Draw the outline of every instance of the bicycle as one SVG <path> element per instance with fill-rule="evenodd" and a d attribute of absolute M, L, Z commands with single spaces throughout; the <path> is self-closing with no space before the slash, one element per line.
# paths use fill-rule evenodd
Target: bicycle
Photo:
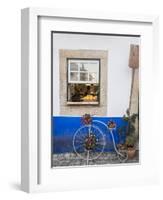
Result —
<path fill-rule="evenodd" d="M 114 136 L 113 131 L 116 130 L 116 125 L 113 121 L 109 121 L 108 124 L 105 123 L 99 120 L 93 119 L 90 114 L 85 114 L 82 119 L 83 120 L 83 124 L 75 133 L 73 137 L 73 147 L 74 151 L 77 155 L 80 158 L 86 160 L 87 166 L 89 163 L 89 161 L 97 159 L 101 156 L 104 151 L 106 143 L 106 136 L 103 132 L 98 126 L 98 124 L 104 125 L 103 126 L 111 136 L 113 144 L 113 147 L 118 159 L 122 163 L 126 162 L 128 158 L 128 155 L 126 150 L 119 150 L 116 145 Z"/>

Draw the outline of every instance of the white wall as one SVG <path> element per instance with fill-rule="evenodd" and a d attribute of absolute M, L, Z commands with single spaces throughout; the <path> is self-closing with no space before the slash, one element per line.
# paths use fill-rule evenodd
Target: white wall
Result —
<path fill-rule="evenodd" d="M 53 39 L 54 51 L 53 55 L 54 61 L 54 80 L 58 80 L 57 74 L 59 67 L 59 60 L 58 49 L 85 49 L 104 50 L 108 50 L 108 84 L 108 92 L 107 115 L 113 117 L 123 116 L 125 112 L 129 105 L 130 90 L 131 84 L 131 70 L 128 66 L 129 52 L 130 44 L 140 44 L 140 38 L 136 37 L 109 36 L 85 35 L 65 34 L 61 34 L 55 33 Z M 54 90 L 54 95 L 55 105 L 59 105 L 60 104 L 56 104 L 57 98 L 59 102 L 59 97 L 58 90 Z M 54 115 L 59 112 L 57 106 L 55 106 L 53 113 Z M 55 81 L 54 84 L 56 89 L 56 84 L 60 83 Z"/>

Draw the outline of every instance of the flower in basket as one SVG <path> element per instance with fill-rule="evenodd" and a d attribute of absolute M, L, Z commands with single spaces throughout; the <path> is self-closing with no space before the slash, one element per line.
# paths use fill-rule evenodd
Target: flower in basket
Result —
<path fill-rule="evenodd" d="M 97 143 L 96 136 L 93 134 L 89 135 L 88 135 L 85 140 L 85 144 L 84 145 L 86 150 L 93 150 L 96 146 L 96 141 Z"/>
<path fill-rule="evenodd" d="M 82 118 L 83 123 L 86 125 L 88 125 L 92 123 L 92 118 L 90 114 L 84 114 Z"/>
<path fill-rule="evenodd" d="M 108 128 L 116 128 L 116 123 L 115 122 L 110 120 L 110 122 L 109 120 L 107 126 L 108 124 Z"/>

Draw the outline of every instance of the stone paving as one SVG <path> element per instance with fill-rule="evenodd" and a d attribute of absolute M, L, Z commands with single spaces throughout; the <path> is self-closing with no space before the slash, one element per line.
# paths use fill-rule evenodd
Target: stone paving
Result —
<path fill-rule="evenodd" d="M 53 161 L 53 167 L 68 166 L 80 166 L 87 165 L 87 161 L 81 158 L 74 153 L 65 153 L 63 154 L 53 154 L 52 163 Z M 98 158 L 94 160 L 90 160 L 88 164 L 91 165 L 97 165 L 114 164 L 124 164 L 120 162 L 116 154 L 117 153 L 102 153 Z M 139 154 L 137 150 L 136 156 L 132 159 L 128 159 L 125 163 L 138 163 L 139 161 Z M 95 152 L 94 154 L 96 154 Z"/>

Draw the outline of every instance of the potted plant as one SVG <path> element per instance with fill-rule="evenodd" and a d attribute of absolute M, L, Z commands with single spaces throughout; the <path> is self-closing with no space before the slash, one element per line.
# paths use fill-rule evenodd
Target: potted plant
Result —
<path fill-rule="evenodd" d="M 130 135 L 126 137 L 126 142 L 125 143 L 127 150 L 129 160 L 130 159 L 134 158 L 134 157 L 136 153 L 135 145 L 136 139 L 134 135 Z"/>
<path fill-rule="evenodd" d="M 135 156 L 136 151 L 135 146 L 135 144 L 137 140 L 135 132 L 136 131 L 135 127 L 135 123 L 138 116 L 139 115 L 135 113 L 131 114 L 130 113 L 128 108 L 126 112 L 127 113 L 123 116 L 123 120 L 128 123 L 126 124 L 128 125 L 119 128 L 119 134 L 123 135 L 123 133 L 126 137 L 125 143 L 120 145 L 124 148 L 124 146 L 127 150 L 128 154 L 128 158 L 131 159 Z"/>

